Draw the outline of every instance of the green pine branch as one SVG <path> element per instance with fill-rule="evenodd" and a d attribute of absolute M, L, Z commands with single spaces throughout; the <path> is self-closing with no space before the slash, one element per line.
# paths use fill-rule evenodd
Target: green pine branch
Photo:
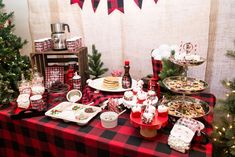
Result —
<path fill-rule="evenodd" d="M 101 60 L 101 56 L 102 56 L 95 47 L 95 45 L 92 45 L 92 54 L 88 54 L 88 65 L 89 69 L 88 69 L 87 73 L 95 78 L 97 78 L 104 74 L 104 73 L 108 71 L 108 68 L 103 68 L 104 64 Z"/>
<path fill-rule="evenodd" d="M 0 1 L 0 92 L 0 104 L 4 104 L 3 105 L 7 104 L 17 97 L 19 93 L 18 92 L 18 82 L 19 82 L 21 78 L 21 74 L 24 73 L 26 78 L 30 78 L 30 67 L 31 69 L 30 61 L 28 56 L 21 56 L 19 50 L 25 45 L 27 41 L 17 36 L 13 33 L 15 25 L 10 23 L 12 23 L 13 16 L 14 14 L 13 12 L 9 13 L 5 13 L 3 1 L 1 0 Z"/>

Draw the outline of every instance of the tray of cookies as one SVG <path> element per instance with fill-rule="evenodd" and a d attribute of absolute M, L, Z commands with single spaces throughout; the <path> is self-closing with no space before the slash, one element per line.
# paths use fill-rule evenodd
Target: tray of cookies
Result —
<path fill-rule="evenodd" d="M 194 78 L 182 76 L 170 76 L 172 77 L 168 77 L 163 80 L 163 84 L 170 90 L 177 93 L 188 94 L 193 94 L 201 92 L 207 88 L 208 88 L 208 84 L 204 81 Z"/>
<path fill-rule="evenodd" d="M 61 119 L 65 121 L 66 122 L 74 122 L 78 124 L 79 125 L 85 125 L 100 112 L 101 112 L 101 108 L 100 107 L 85 105 L 77 103 L 65 102 L 63 102 L 52 108 L 45 113 L 45 115 L 55 119 Z"/>

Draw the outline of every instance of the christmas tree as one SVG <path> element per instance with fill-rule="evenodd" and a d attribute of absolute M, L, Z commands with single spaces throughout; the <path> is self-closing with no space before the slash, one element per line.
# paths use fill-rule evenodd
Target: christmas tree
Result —
<path fill-rule="evenodd" d="M 24 74 L 26 78 L 28 78 L 30 74 L 29 67 L 30 69 L 30 64 L 29 57 L 20 55 L 20 50 L 26 42 L 26 40 L 23 40 L 12 33 L 13 30 L 15 26 L 11 22 L 14 14 L 13 12 L 9 13 L 5 13 L 4 8 L 5 5 L 3 4 L 2 0 L 0 0 L 0 92 L 0 106 L 5 105 L 12 101 L 13 99 L 17 97 L 18 93 L 18 82 L 21 78 L 21 74 L 23 73 Z"/>
<path fill-rule="evenodd" d="M 88 56 L 88 65 L 89 67 L 88 74 L 93 76 L 93 78 L 97 78 L 102 75 L 109 70 L 107 68 L 103 68 L 103 62 L 101 60 L 101 53 L 99 53 L 97 49 L 96 50 L 95 45 L 92 45 L 92 52 L 91 56 L 89 53 Z"/>
<path fill-rule="evenodd" d="M 223 80 L 222 83 L 226 89 L 227 88 L 230 92 L 226 95 L 226 99 L 218 101 L 220 102 L 219 106 L 215 109 L 216 115 L 218 117 L 215 117 L 213 125 L 213 132 L 211 136 L 214 145 L 215 155 L 216 156 L 225 156 L 230 157 L 235 156 L 235 79 L 234 79 L 230 81 L 228 80 Z M 228 50 L 227 55 L 228 56 L 235 58 L 235 51 Z"/>

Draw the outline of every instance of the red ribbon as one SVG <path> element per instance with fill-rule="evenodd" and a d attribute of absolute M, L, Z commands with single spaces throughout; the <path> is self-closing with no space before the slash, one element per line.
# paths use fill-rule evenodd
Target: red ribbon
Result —
<path fill-rule="evenodd" d="M 78 4 L 82 10 L 83 6 L 85 0 L 71 0 L 71 4 L 79 3 Z"/>
<path fill-rule="evenodd" d="M 108 14 L 110 14 L 116 9 L 122 12 L 123 14 L 124 12 L 124 4 L 123 0 L 109 0 L 107 1 L 108 5 Z"/>

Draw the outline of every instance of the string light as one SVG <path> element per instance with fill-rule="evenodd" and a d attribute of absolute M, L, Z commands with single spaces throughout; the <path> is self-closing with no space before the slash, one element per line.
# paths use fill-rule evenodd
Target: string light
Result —
<path fill-rule="evenodd" d="M 217 139 L 215 138 L 212 140 L 217 141 Z"/>
<path fill-rule="evenodd" d="M 216 126 L 213 127 L 217 130 L 219 128 Z"/>
<path fill-rule="evenodd" d="M 231 129 L 234 127 L 231 125 L 228 127 Z"/>
<path fill-rule="evenodd" d="M 227 118 L 231 117 L 229 116 L 231 115 L 227 114 Z"/>
<path fill-rule="evenodd" d="M 225 131 L 227 130 L 223 127 L 222 130 Z"/>
<path fill-rule="evenodd" d="M 219 132 L 219 135 L 223 135 L 222 134 L 219 130 L 218 134 Z"/>

